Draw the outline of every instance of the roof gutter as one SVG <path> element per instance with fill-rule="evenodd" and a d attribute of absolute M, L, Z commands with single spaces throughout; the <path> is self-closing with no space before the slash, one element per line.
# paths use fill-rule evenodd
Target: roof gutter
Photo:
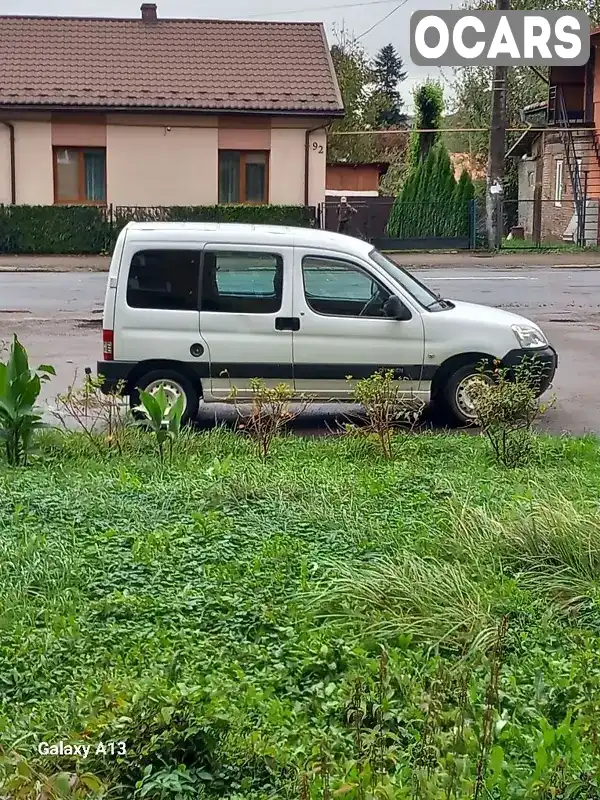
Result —
<path fill-rule="evenodd" d="M 11 204 L 16 205 L 16 167 L 15 144 L 15 131 L 13 123 L 3 121 L 2 124 L 8 128 L 10 141 L 10 170 L 11 192 Z"/>
<path fill-rule="evenodd" d="M 310 136 L 317 131 L 328 128 L 330 123 L 326 125 L 322 124 L 314 128 L 306 130 L 305 139 L 305 164 L 304 193 L 304 204 L 307 208 L 309 204 L 309 190 L 310 168 Z"/>
<path fill-rule="evenodd" d="M 212 114 L 224 116 L 232 115 L 247 116 L 276 117 L 286 116 L 290 117 L 321 118 L 343 118 L 345 113 L 342 107 L 334 109 L 254 109 L 212 108 L 191 106 L 143 105 L 107 105 L 81 104 L 65 105 L 48 103 L 28 104 L 12 104 L 1 103 L 2 110 L 13 112 L 29 111 L 40 112 L 76 112 L 80 114 L 89 112 L 96 113 L 111 113 L 124 112 L 130 114 L 174 114 L 184 116 L 194 114 Z"/>

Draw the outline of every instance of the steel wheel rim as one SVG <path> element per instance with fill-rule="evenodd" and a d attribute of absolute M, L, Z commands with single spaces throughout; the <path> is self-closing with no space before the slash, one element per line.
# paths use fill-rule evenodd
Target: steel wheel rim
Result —
<path fill-rule="evenodd" d="M 470 420 L 476 420 L 476 412 L 474 403 L 468 389 L 478 383 L 490 383 L 483 375 L 472 374 L 464 377 L 459 383 L 456 389 L 455 398 L 457 407 L 462 415 Z"/>
<path fill-rule="evenodd" d="M 187 397 L 182 386 L 173 380 L 167 379 L 159 379 L 151 383 L 146 387 L 145 391 L 155 397 L 162 388 L 167 398 L 167 410 L 171 410 L 181 396 L 184 403 L 183 412 L 187 411 Z"/>

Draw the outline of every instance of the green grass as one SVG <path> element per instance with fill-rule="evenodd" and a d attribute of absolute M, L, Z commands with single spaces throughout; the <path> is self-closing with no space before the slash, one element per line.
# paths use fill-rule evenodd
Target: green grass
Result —
<path fill-rule="evenodd" d="M 600 248 L 595 246 L 583 247 L 571 242 L 564 242 L 560 241 L 541 243 L 537 246 L 532 240 L 526 239 L 512 239 L 504 238 L 502 244 L 502 251 L 519 251 L 524 250 L 545 253 L 594 253 L 598 252 Z"/>
<path fill-rule="evenodd" d="M 361 798 L 356 775 L 379 763 L 382 798 L 472 798 L 479 763 L 485 763 L 486 797 L 543 798 L 558 790 L 591 799 L 599 768 L 598 725 L 600 686 L 600 452 L 596 439 L 540 438 L 538 466 L 512 472 L 492 464 L 482 438 L 465 435 L 398 436 L 393 461 L 384 463 L 370 443 L 362 439 L 278 440 L 267 463 L 257 461 L 251 443 L 228 432 L 185 437 L 173 466 L 159 467 L 149 437 L 135 436 L 125 457 L 97 458 L 79 436 L 45 438 L 40 461 L 27 470 L 0 469 L 0 751 L 22 754 L 28 766 L 48 775 L 59 770 L 94 772 L 110 789 L 110 798 L 131 798 L 146 769 L 145 796 L 152 798 L 323 798 L 323 763 L 333 791 L 346 785 L 340 796 Z M 42 757 L 36 742 L 91 742 L 89 759 Z M 97 742 L 127 742 L 126 756 L 95 754 Z M 503 618 L 509 622 L 502 655 L 493 655 Z M 487 720 L 492 720 L 492 740 L 481 759 Z M 494 671 L 498 672 L 498 702 L 489 700 Z M 350 699 L 358 697 L 360 726 Z"/>

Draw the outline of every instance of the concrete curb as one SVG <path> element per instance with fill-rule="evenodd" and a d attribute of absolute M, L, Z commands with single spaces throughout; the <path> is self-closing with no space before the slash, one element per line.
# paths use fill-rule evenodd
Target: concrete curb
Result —
<path fill-rule="evenodd" d="M 109 269 L 99 268 L 82 267 L 80 268 L 61 268 L 57 267 L 39 268 L 25 268 L 3 267 L 0 266 L 0 273 L 15 274 L 33 274 L 37 273 L 54 274 L 102 273 L 107 273 Z"/>

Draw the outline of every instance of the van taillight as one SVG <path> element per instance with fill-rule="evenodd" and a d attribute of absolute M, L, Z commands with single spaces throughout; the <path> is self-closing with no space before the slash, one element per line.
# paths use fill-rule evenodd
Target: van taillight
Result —
<path fill-rule="evenodd" d="M 108 330 L 104 329 L 103 332 L 103 359 L 106 361 L 112 361 L 114 357 L 114 333 L 112 330 Z"/>

